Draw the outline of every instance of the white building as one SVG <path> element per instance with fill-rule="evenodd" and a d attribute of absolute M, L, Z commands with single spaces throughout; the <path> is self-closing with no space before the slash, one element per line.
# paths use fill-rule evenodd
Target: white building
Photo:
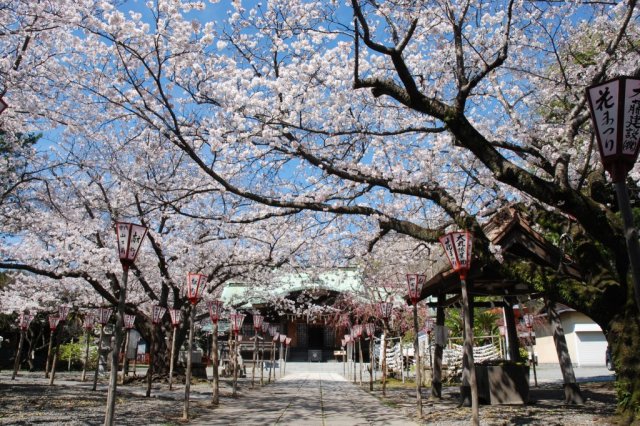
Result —
<path fill-rule="evenodd" d="M 564 331 L 569 353 L 574 366 L 604 366 L 607 341 L 600 327 L 589 317 L 566 306 L 558 304 L 557 308 Z M 535 351 L 539 364 L 559 364 L 550 324 L 546 321 L 539 321 L 535 323 L 536 340 Z"/>

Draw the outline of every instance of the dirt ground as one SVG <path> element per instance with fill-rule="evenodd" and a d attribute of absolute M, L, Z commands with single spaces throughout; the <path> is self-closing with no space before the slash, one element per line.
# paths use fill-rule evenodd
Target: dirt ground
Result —
<path fill-rule="evenodd" d="M 485 425 L 534 425 L 557 426 L 574 425 L 578 426 L 589 425 L 615 425 L 616 396 L 613 382 L 580 383 L 581 391 L 587 402 L 581 406 L 564 404 L 564 392 L 560 384 L 546 384 L 530 388 L 530 403 L 526 405 L 480 405 L 480 424 Z M 427 398 L 423 401 L 423 424 L 434 425 L 453 425 L 468 424 L 471 414 L 471 408 L 458 407 L 459 396 L 458 389 L 452 387 L 443 389 L 443 397 L 440 401 Z M 413 415 L 416 410 L 416 399 L 415 388 L 406 387 L 387 390 L 387 399 L 382 399 L 381 391 L 375 393 L 385 403 L 403 410 L 408 415 Z"/>
<path fill-rule="evenodd" d="M 4 376 L 0 382 L 0 425 L 23 425 L 46 424 L 75 425 L 94 425 L 103 423 L 106 394 L 104 386 L 93 392 L 89 383 L 65 382 L 63 377 L 55 386 L 49 386 L 42 378 L 11 381 Z M 480 405 L 480 419 L 482 425 L 543 425 L 548 426 L 563 425 L 600 425 L 615 424 L 616 397 L 613 382 L 581 383 L 582 393 L 588 402 L 582 406 L 570 406 L 563 403 L 563 391 L 561 385 L 544 385 L 530 390 L 530 405 Z M 124 415 L 128 424 L 141 425 L 174 425 L 186 423 L 181 420 L 183 401 L 179 394 L 160 391 L 166 385 L 157 385 L 149 399 L 144 396 L 144 382 L 119 387 L 117 406 L 118 416 Z M 425 390 L 422 425 L 453 425 L 468 424 L 471 416 L 471 408 L 458 407 L 458 389 L 454 387 L 444 388 L 443 400 L 431 400 Z M 383 399 L 380 387 L 376 386 L 373 393 L 384 404 L 402 411 L 409 417 L 415 418 L 415 388 L 408 385 L 388 389 L 387 397 Z M 208 398 L 210 394 L 209 385 L 205 382 L 192 387 L 192 399 L 191 408 L 193 415 L 210 410 Z M 240 381 L 241 398 L 246 398 L 249 404 L 251 394 L 246 383 Z M 221 389 L 221 405 L 230 394 L 230 385 L 223 383 Z"/>

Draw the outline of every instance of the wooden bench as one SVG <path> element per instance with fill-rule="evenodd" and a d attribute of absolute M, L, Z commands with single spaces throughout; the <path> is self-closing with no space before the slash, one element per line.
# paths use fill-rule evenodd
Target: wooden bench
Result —
<path fill-rule="evenodd" d="M 344 357 L 346 356 L 346 351 L 342 350 L 335 350 L 333 353 L 335 359 L 338 361 L 338 357 L 342 357 L 342 360 L 340 361 L 344 361 Z"/>

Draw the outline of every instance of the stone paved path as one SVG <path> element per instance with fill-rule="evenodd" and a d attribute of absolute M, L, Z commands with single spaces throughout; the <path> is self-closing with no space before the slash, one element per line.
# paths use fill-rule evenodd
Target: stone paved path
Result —
<path fill-rule="evenodd" d="M 210 425 L 214 424 L 237 425 L 333 425 L 337 426 L 386 425 L 412 425 L 416 424 L 396 410 L 384 405 L 377 399 L 345 380 L 342 375 L 330 372 L 293 372 L 278 381 L 260 389 L 248 392 L 238 399 L 233 400 L 225 399 L 224 405 L 198 418 L 192 420 L 191 424 Z"/>

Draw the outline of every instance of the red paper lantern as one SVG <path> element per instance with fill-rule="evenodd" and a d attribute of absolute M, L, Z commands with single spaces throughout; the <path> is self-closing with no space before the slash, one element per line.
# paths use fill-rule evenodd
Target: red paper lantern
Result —
<path fill-rule="evenodd" d="M 471 263 L 472 252 L 473 234 L 467 231 L 462 231 L 460 232 L 453 232 L 445 235 L 439 238 L 453 270 L 459 273 L 461 280 L 465 279 L 470 269 Z"/>
<path fill-rule="evenodd" d="M 49 326 L 51 331 L 55 331 L 59 323 L 60 319 L 58 316 L 50 315 L 48 317 Z"/>
<path fill-rule="evenodd" d="M 409 291 L 409 296 L 413 305 L 417 304 L 421 294 L 423 285 L 426 281 L 426 276 L 421 274 L 406 274 Z"/>
<path fill-rule="evenodd" d="M 126 269 L 133 264 L 141 246 L 143 239 L 147 232 L 147 228 L 143 226 L 130 223 L 120 222 L 116 222 L 116 229 L 118 248 L 119 257 L 124 269 Z"/>
<path fill-rule="evenodd" d="M 636 161 L 640 144 L 640 128 L 638 124 L 640 120 L 640 79 L 628 77 L 620 77 L 587 88 L 587 96 L 594 128 L 603 165 L 612 177 L 613 182 L 623 182 Z"/>
<path fill-rule="evenodd" d="M 107 324 L 110 318 L 112 312 L 111 308 L 102 307 L 97 310 L 97 322 L 103 326 Z"/>
<path fill-rule="evenodd" d="M 203 274 L 189 273 L 187 277 L 187 284 L 185 290 L 185 295 L 192 305 L 197 304 L 200 298 L 205 286 L 207 277 Z"/>
<path fill-rule="evenodd" d="M 58 316 L 60 320 L 64 322 L 65 321 L 67 317 L 71 307 L 67 305 L 59 305 L 58 308 Z"/>
<path fill-rule="evenodd" d="M 229 315 L 229 316 L 233 333 L 237 335 L 238 335 L 243 323 L 246 316 L 245 314 L 237 313 L 233 313 Z"/>
<path fill-rule="evenodd" d="M 157 305 L 153 305 L 152 310 L 152 322 L 155 326 L 156 325 L 160 324 L 165 314 L 167 309 L 164 307 Z"/>
<path fill-rule="evenodd" d="M 257 313 L 254 313 L 253 318 L 253 322 L 254 328 L 256 331 L 256 332 L 262 329 L 262 324 L 264 320 L 264 317 L 261 315 Z"/>
<path fill-rule="evenodd" d="M 131 329 L 134 327 L 135 319 L 135 315 L 124 314 L 124 323 L 125 329 Z"/>
<path fill-rule="evenodd" d="M 179 309 L 169 309 L 170 316 L 171 318 L 171 322 L 173 327 L 178 327 L 182 319 L 182 311 Z"/>
<path fill-rule="evenodd" d="M 393 310 L 393 304 L 389 302 L 379 302 L 377 306 L 379 314 L 382 319 L 387 320 L 391 317 Z"/>
<path fill-rule="evenodd" d="M 217 324 L 220 319 L 222 315 L 223 307 L 223 302 L 219 300 L 207 300 L 207 306 L 212 323 Z"/>

